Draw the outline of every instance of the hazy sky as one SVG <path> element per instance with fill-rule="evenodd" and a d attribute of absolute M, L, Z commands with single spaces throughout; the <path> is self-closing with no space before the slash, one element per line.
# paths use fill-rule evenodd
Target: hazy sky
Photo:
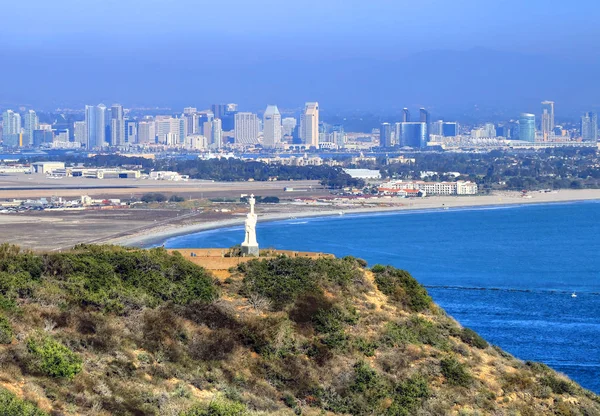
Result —
<path fill-rule="evenodd" d="M 271 103 L 294 107 L 310 99 L 335 109 L 380 109 L 412 105 L 447 106 L 492 105 L 525 108 L 544 99 L 553 99 L 574 111 L 600 104 L 600 87 L 595 79 L 600 68 L 600 18 L 600 5 L 597 1 L 521 0 L 327 0 L 311 1 L 237 0 L 221 1 L 185 0 L 33 0 L 3 2 L 0 30 L 0 105 L 17 102 L 49 107 L 118 100 L 126 105 L 205 106 L 213 102 L 237 102 L 253 110 Z"/>

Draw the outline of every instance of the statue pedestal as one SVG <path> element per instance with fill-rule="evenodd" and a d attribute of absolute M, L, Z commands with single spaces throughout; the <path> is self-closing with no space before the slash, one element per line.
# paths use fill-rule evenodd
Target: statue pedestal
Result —
<path fill-rule="evenodd" d="M 248 256 L 259 257 L 259 246 L 257 245 L 246 245 L 242 244 L 241 247 L 241 251 L 243 255 Z"/>

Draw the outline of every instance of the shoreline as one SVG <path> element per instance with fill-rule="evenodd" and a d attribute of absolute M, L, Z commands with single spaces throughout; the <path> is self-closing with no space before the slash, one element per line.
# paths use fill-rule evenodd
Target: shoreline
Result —
<path fill-rule="evenodd" d="M 328 207 L 329 209 L 318 210 L 313 206 L 299 205 L 297 209 L 287 212 L 270 213 L 259 215 L 260 222 L 272 222 L 292 219 L 339 216 L 341 211 L 345 215 L 391 214 L 410 211 L 438 211 L 444 209 L 484 208 L 508 206 L 519 206 L 537 204 L 569 203 L 600 200 L 600 190 L 562 190 L 555 193 L 531 193 L 532 198 L 523 198 L 519 192 L 506 192 L 477 196 L 436 196 L 415 200 L 402 200 L 406 205 L 396 202 L 396 206 L 382 206 L 362 207 L 358 208 L 345 206 Z M 126 236 L 106 239 L 99 243 L 114 244 L 133 247 L 145 247 L 162 242 L 171 238 L 211 230 L 242 225 L 246 217 L 240 216 L 236 218 L 215 220 L 180 226 L 160 226 Z"/>

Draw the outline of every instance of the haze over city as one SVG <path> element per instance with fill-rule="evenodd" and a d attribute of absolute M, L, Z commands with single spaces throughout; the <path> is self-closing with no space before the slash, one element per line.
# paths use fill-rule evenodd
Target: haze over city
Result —
<path fill-rule="evenodd" d="M 318 3 L 262 1 L 199 2 L 188 0 L 166 1 L 90 1 L 62 0 L 51 2 L 36 0 L 28 2 L 11 2 L 3 5 L 3 23 L 0 29 L 0 74 L 4 81 L 0 89 L 0 106 L 30 105 L 42 109 L 76 107 L 99 102 L 120 102 L 129 107 L 152 106 L 179 108 L 190 105 L 206 107 L 215 102 L 236 102 L 248 110 L 261 110 L 268 102 L 299 109 L 305 101 L 319 100 L 322 108 L 337 112 L 358 109 L 391 113 L 407 106 L 426 106 L 434 112 L 451 115 L 475 109 L 506 112 L 537 111 L 541 100 L 552 99 L 560 104 L 561 114 L 576 117 L 582 112 L 596 109 L 600 103 L 600 87 L 592 81 L 600 69 L 600 55 L 594 44 L 599 35 L 600 6 L 592 1 L 565 2 L 555 1 L 448 1 L 430 0 L 415 2 L 378 0 L 374 2 L 325 0 Z"/>

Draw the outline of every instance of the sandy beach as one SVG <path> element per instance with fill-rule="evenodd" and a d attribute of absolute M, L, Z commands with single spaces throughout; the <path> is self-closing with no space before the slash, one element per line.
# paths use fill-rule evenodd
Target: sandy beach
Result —
<path fill-rule="evenodd" d="M 363 214 L 412 210 L 445 209 L 452 209 L 474 207 L 531 204 L 562 203 L 593 200 L 600 200 L 600 188 L 590 190 L 561 190 L 549 192 L 530 192 L 525 197 L 519 192 L 496 192 L 489 195 L 467 196 L 434 196 L 416 199 L 402 199 L 398 198 L 379 200 L 375 203 L 368 200 L 354 202 L 350 204 L 323 205 L 315 204 L 280 204 L 281 212 L 260 213 L 261 207 L 257 206 L 260 222 L 283 220 L 293 218 L 336 216 L 341 214 Z M 170 225 L 160 226 L 117 238 L 109 238 L 100 242 L 128 246 L 145 246 L 160 243 L 169 238 L 181 235 L 189 234 L 207 230 L 227 227 L 244 224 L 244 215 L 232 215 L 229 219 L 206 221 L 183 225 Z"/>

